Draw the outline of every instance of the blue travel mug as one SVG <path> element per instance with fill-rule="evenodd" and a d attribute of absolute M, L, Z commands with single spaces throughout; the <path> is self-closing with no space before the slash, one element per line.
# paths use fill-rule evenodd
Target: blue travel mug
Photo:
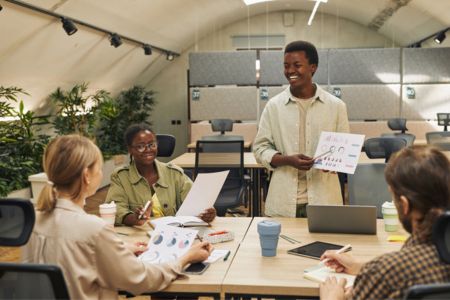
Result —
<path fill-rule="evenodd" d="M 276 256 L 278 240 L 281 229 L 281 225 L 279 222 L 272 220 L 266 220 L 260 221 L 257 225 L 257 229 L 259 234 L 262 253 L 262 256 L 271 257 Z"/>

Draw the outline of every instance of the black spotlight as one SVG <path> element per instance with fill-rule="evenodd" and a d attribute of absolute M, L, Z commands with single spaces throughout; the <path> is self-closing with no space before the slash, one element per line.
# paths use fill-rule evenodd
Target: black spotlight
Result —
<path fill-rule="evenodd" d="M 152 53 L 152 49 L 150 45 L 148 44 L 144 44 L 143 47 L 145 55 L 151 55 Z"/>
<path fill-rule="evenodd" d="M 444 41 L 446 37 L 445 30 L 443 31 L 441 31 L 434 39 L 435 42 L 439 44 L 440 44 Z"/>
<path fill-rule="evenodd" d="M 0 12 L 3 8 L 0 4 Z"/>
<path fill-rule="evenodd" d="M 167 59 L 169 61 L 173 61 L 174 57 L 173 53 L 167 52 L 166 60 Z"/>
<path fill-rule="evenodd" d="M 110 36 L 110 44 L 116 48 L 120 46 L 122 44 L 122 40 L 121 40 L 120 36 L 115 33 L 112 33 Z"/>
<path fill-rule="evenodd" d="M 77 32 L 78 29 L 77 28 L 73 22 L 69 19 L 65 18 L 61 18 L 62 24 L 63 24 L 63 28 L 67 34 L 68 36 L 72 35 Z"/>

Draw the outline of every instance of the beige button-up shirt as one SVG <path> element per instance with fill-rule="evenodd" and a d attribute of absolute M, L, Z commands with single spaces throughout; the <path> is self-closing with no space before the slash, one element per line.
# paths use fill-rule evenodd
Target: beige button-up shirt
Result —
<path fill-rule="evenodd" d="M 29 241 L 22 249 L 22 261 L 29 263 L 56 264 L 62 269 L 71 299 L 118 299 L 118 290 L 125 290 L 137 295 L 146 291 L 157 291 L 165 288 L 181 273 L 181 265 L 177 262 L 158 265 L 145 263 L 140 260 L 126 247 L 124 243 L 102 219 L 96 216 L 85 213 L 83 209 L 69 200 L 59 199 L 53 212 L 49 213 L 37 212 L 35 225 Z"/>
<path fill-rule="evenodd" d="M 298 180 L 298 170 L 290 166 L 285 166 L 274 168 L 270 165 L 273 156 L 277 153 L 284 155 L 298 154 L 300 125 L 298 105 L 290 99 L 291 95 L 289 88 L 269 100 L 261 116 L 257 135 L 253 145 L 253 151 L 258 162 L 273 171 L 265 206 L 265 213 L 270 216 L 295 217 L 296 211 Z M 346 106 L 344 102 L 325 91 L 317 85 L 316 94 L 306 114 L 305 129 L 306 150 L 304 154 L 313 157 L 322 131 L 341 132 L 349 132 L 349 127 Z M 337 174 L 332 173 L 312 168 L 306 173 L 308 200 L 309 204 L 335 204 L 339 205 L 343 203 Z"/>

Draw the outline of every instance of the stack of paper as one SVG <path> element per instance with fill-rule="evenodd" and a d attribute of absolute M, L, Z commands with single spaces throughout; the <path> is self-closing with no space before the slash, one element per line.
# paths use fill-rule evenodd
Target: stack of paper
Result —
<path fill-rule="evenodd" d="M 339 280 L 340 278 L 344 278 L 347 280 L 346 287 L 350 287 L 353 286 L 354 281 L 356 277 L 357 276 L 347 274 L 345 273 L 338 273 L 336 272 L 332 269 L 326 266 L 322 265 L 316 267 L 308 269 L 304 271 L 304 278 L 318 282 L 325 282 L 325 280 L 329 277 L 335 277 Z"/>

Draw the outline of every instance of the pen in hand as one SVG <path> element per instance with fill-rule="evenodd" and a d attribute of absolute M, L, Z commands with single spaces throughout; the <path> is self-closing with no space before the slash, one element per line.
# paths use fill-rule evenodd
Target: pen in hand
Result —
<path fill-rule="evenodd" d="M 228 251 L 224 258 L 223 257 L 223 261 L 227 261 L 227 260 L 230 255 L 231 251 Z"/>
<path fill-rule="evenodd" d="M 338 254 L 350 251 L 352 248 L 350 244 L 348 244 L 346 245 L 340 249 L 336 251 L 336 254 Z M 327 258 L 323 260 L 318 264 L 322 265 L 326 265 L 324 264 L 330 260 L 330 259 L 331 258 Z"/>

